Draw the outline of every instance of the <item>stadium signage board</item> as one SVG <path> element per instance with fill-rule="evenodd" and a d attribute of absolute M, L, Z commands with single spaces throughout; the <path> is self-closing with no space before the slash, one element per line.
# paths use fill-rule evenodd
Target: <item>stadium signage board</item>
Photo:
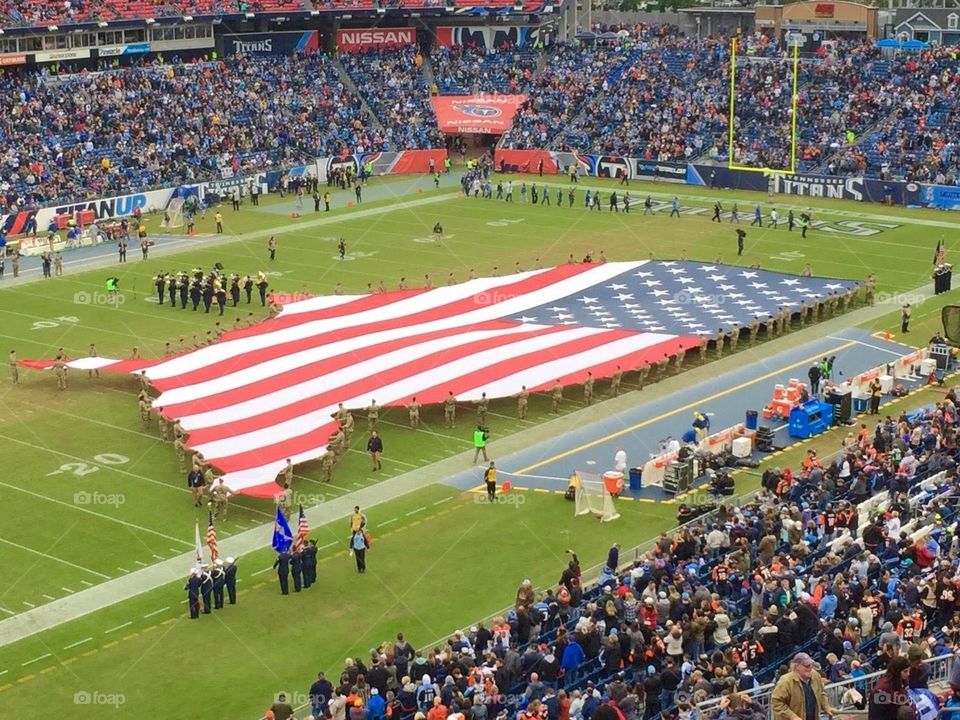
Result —
<path fill-rule="evenodd" d="M 296 51 L 305 52 L 319 50 L 319 35 L 317 31 L 298 32 L 294 31 L 269 33 L 248 33 L 223 36 L 223 51 L 225 56 L 246 55 L 290 54 Z"/>
<path fill-rule="evenodd" d="M 814 175 L 774 175 L 775 191 L 781 193 L 822 198 L 839 199 L 860 201 L 864 200 L 864 181 L 863 177 L 837 178 Z"/>
<path fill-rule="evenodd" d="M 526 100 L 526 95 L 499 95 L 495 96 L 433 96 L 431 101 L 441 131 L 445 133 L 471 133 L 504 134 L 512 125 L 514 117 L 519 108 Z"/>
<path fill-rule="evenodd" d="M 416 45 L 416 28 L 399 28 L 375 28 L 341 29 L 337 31 L 337 50 L 349 52 L 387 46 Z"/>
<path fill-rule="evenodd" d="M 33 55 L 36 62 L 57 62 L 89 58 L 91 54 L 90 48 L 74 48 L 74 49 L 50 51 L 48 52 L 38 52 Z"/>
<path fill-rule="evenodd" d="M 27 60 L 26 54 L 8 54 L 6 55 L 0 55 L 0 67 L 20 65 L 25 64 Z"/>
<path fill-rule="evenodd" d="M 101 57 L 112 57 L 148 53 L 151 49 L 151 44 L 147 42 L 142 43 L 133 43 L 124 45 L 106 46 L 98 47 L 98 55 Z"/>

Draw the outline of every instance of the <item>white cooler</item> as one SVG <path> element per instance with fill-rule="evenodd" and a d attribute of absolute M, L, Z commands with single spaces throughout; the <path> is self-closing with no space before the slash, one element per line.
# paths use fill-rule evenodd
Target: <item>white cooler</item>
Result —
<path fill-rule="evenodd" d="M 881 387 L 881 391 L 884 393 L 889 393 L 893 386 L 894 380 L 893 376 L 889 375 L 880 375 L 879 379 Z"/>
<path fill-rule="evenodd" d="M 751 438 L 747 437 L 738 437 L 733 440 L 732 445 L 732 454 L 738 458 L 746 458 L 751 456 L 752 448 Z"/>
<path fill-rule="evenodd" d="M 937 367 L 936 360 L 932 358 L 928 358 L 921 361 L 920 366 L 920 374 L 923 376 L 928 376 L 936 371 Z"/>

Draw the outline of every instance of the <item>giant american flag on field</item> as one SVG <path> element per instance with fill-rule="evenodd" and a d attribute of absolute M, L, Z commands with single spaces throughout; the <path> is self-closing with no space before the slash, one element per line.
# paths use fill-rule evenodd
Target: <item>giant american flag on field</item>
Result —
<path fill-rule="evenodd" d="M 420 403 L 441 403 L 451 390 L 459 400 L 512 396 L 524 386 L 531 391 L 545 390 L 557 383 L 582 383 L 588 371 L 598 378 L 699 345 L 699 336 L 749 324 L 755 316 L 763 321 L 778 308 L 847 291 L 855 282 L 685 261 L 637 261 L 566 265 L 501 277 L 482 278 L 451 286 L 354 296 L 321 296 L 287 304 L 277 317 L 227 334 L 214 345 L 159 360 L 121 360 L 82 358 L 68 362 L 68 367 L 136 373 L 143 370 L 160 394 L 153 405 L 171 419 L 180 418 L 190 446 L 223 473 L 230 488 L 252 496 L 271 497 L 276 491 L 274 480 L 289 458 L 300 464 L 321 457 L 336 426 L 332 416 L 341 401 L 349 408 L 365 408 L 374 399 L 382 406 L 406 405 L 414 395 Z M 49 368 L 51 361 L 23 361 L 27 366 Z"/>

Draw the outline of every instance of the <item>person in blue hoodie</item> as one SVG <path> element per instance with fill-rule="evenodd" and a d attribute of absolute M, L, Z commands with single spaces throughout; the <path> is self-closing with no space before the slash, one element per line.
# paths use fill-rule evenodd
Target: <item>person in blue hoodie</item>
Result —
<path fill-rule="evenodd" d="M 820 602 L 818 609 L 818 614 L 821 619 L 831 620 L 833 619 L 837 608 L 838 602 L 837 598 L 832 587 L 827 587 L 825 593 Z"/>
<path fill-rule="evenodd" d="M 368 714 L 368 720 L 386 720 L 386 701 L 380 696 L 378 688 L 375 687 L 371 689 L 371 695 L 367 704 Z"/>
<path fill-rule="evenodd" d="M 580 665 L 582 664 L 585 658 L 585 653 L 574 634 L 564 648 L 561 660 L 560 667 L 564 675 L 564 685 L 569 686 L 576 682 Z"/>

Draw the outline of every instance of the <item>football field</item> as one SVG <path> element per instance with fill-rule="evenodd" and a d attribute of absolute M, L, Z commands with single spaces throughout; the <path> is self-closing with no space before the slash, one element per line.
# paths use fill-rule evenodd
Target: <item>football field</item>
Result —
<path fill-rule="evenodd" d="M 674 524 L 675 505 L 624 503 L 619 521 L 602 525 L 573 517 L 572 506 L 553 494 L 528 492 L 493 507 L 443 481 L 468 464 L 470 422 L 447 430 L 439 407 L 423 410 L 421 431 L 409 432 L 405 410 L 387 408 L 380 419 L 386 450 L 383 472 L 370 472 L 361 411 L 352 447 L 326 484 L 317 462 L 296 467 L 295 499 L 306 507 L 350 505 L 362 497 L 374 537 L 369 574 L 358 578 L 346 550 L 345 520 L 312 528 L 320 549 L 319 587 L 281 598 L 271 568 L 272 501 L 234 497 L 227 518 L 216 525 L 221 544 L 257 548 L 241 556 L 239 604 L 193 622 L 187 619 L 184 588 L 197 522 L 205 533 L 208 512 L 194 507 L 171 445 L 139 417 L 135 379 L 70 371 L 67 391 L 58 391 L 53 373 L 20 368 L 21 385 L 0 384 L 0 447 L 7 469 L 0 481 L 5 518 L 0 533 L 0 563 L 7 579 L 0 594 L 0 638 L 11 638 L 0 650 L 0 703 L 14 717 L 42 710 L 84 719 L 108 712 L 125 717 L 185 717 L 201 708 L 212 718 L 254 718 L 279 690 L 303 692 L 319 668 L 335 674 L 347 655 L 357 656 L 402 630 L 420 648 L 509 604 L 518 583 L 529 576 L 540 587 L 557 581 L 567 547 L 576 547 L 585 567 L 600 562 L 614 539 L 629 548 Z M 611 182 L 586 178 L 576 189 L 575 203 L 548 206 L 461 197 L 453 177 L 436 187 L 427 177 L 372 181 L 358 207 L 352 190 L 336 192 L 331 213 L 299 210 L 290 198 L 272 197 L 236 212 L 224 206 L 224 235 L 215 235 L 211 210 L 193 238 L 159 236 L 148 260 L 132 249 L 124 265 L 107 245 L 64 254 L 64 276 L 42 280 L 34 258 L 24 263 L 23 282 L 0 281 L 0 335 L 20 359 L 87 356 L 91 342 L 102 357 L 127 358 L 135 345 L 147 359 L 191 345 L 221 321 L 224 327 L 267 315 L 256 297 L 222 316 L 158 305 L 151 281 L 156 273 L 222 265 L 228 274 L 266 272 L 275 293 L 331 294 L 339 282 L 347 294 L 384 286 L 441 284 L 559 264 L 590 254 L 616 260 L 687 258 L 799 273 L 808 262 L 816 275 L 863 280 L 871 271 L 877 275 L 877 308 L 863 329 L 898 331 L 902 302 L 917 304 L 909 344 L 922 345 L 939 327 L 939 311 L 957 292 L 918 304 L 913 291 L 930 285 L 931 260 L 938 240 L 945 242 L 948 262 L 959 246 L 960 220 L 949 214 L 809 198 L 777 197 L 779 215 L 812 209 L 815 224 L 805 240 L 797 230 L 748 227 L 755 202 L 774 208 L 766 196 L 683 186 L 633 184 L 631 213 L 589 212 L 582 206 L 586 187 L 612 189 Z M 532 398 L 528 419 L 517 420 L 513 400 L 491 402 L 491 430 L 520 444 L 550 417 L 547 395 Z M 737 258 L 734 224 L 709 220 L 716 199 L 727 209 L 736 201 L 748 235 L 743 257 Z M 35 631 L 31 613 L 57 602 L 75 610 Z M 104 289 L 108 276 L 120 278 L 119 302 L 109 303 Z M 582 412 L 581 393 L 572 390 L 563 413 Z M 643 216 L 643 198 L 650 192 L 659 212 Z M 277 259 L 269 262 L 266 245 L 271 234 L 278 240 Z M 790 336 L 769 341 L 770 353 L 789 347 Z M 682 206 L 680 219 L 668 215 L 674 194 Z M 443 242 L 434 242 L 432 227 L 443 225 Z M 347 243 L 343 260 L 336 250 L 340 237 Z M 148 217 L 148 228 L 159 228 L 159 216 Z M 632 394 L 640 407 L 648 396 Z"/>

